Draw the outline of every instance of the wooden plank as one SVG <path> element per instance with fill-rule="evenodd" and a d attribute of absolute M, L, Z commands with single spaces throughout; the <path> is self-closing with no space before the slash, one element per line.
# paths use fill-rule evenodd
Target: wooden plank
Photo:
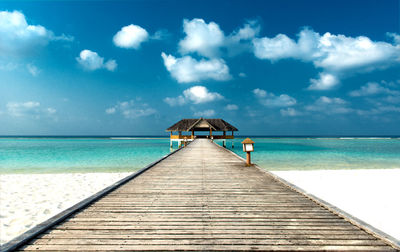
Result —
<path fill-rule="evenodd" d="M 174 239 L 178 238 L 185 239 L 218 239 L 222 238 L 237 239 L 320 239 L 331 240 L 329 239 L 338 240 L 377 240 L 370 236 L 366 234 L 362 235 L 358 234 L 341 234 L 333 235 L 311 234 L 306 235 L 304 234 L 262 234 L 258 233 L 249 235 L 250 234 L 224 233 L 197 233 L 189 234 L 191 233 L 174 234 L 167 233 L 155 234 L 139 234 L 135 233 L 123 234 L 118 233 L 116 234 L 93 234 L 81 233 L 79 236 L 80 239 L 137 239 L 141 240 L 150 239 Z M 76 234 L 72 233 L 68 234 L 62 233 L 54 233 L 50 234 L 44 234 L 39 237 L 42 239 L 73 239 L 77 238 Z"/>
<path fill-rule="evenodd" d="M 333 240 L 315 239 L 290 239 L 286 238 L 280 239 L 270 239 L 250 238 L 250 237 L 234 239 L 230 238 L 216 238 L 212 239 L 203 237 L 199 238 L 183 238 L 179 237 L 173 239 L 169 238 L 153 239 L 150 238 L 146 239 L 108 239 L 110 238 L 99 239 L 63 238 L 52 238 L 48 239 L 44 238 L 35 240 L 31 245 L 45 245 L 50 243 L 53 245 L 91 245 L 89 244 L 98 245 L 118 245 L 122 244 L 127 245 L 169 245 L 192 244 L 204 244 L 202 245 L 220 244 L 231 245 L 229 244 L 246 245 L 250 245 L 254 244 L 263 245 L 295 245 L 299 246 L 304 245 L 329 245 L 352 246 L 362 245 L 367 246 L 382 246 L 386 244 L 379 240 L 337 239 Z"/>
<path fill-rule="evenodd" d="M 117 246 L 113 245 L 70 245 L 66 246 L 60 245 L 51 245 L 47 244 L 45 245 L 28 245 L 22 249 L 26 251 L 36 251 L 40 250 L 47 251 L 145 251 L 175 251 L 179 250 L 184 251 L 215 251 L 217 247 L 218 250 L 235 251 L 252 251 L 256 250 L 271 251 L 297 251 L 301 250 L 310 251 L 375 251 L 379 252 L 390 251 L 397 251 L 389 246 L 340 246 L 324 245 L 318 246 L 306 245 L 301 247 L 294 245 L 261 245 L 257 244 L 243 245 L 227 244 L 229 245 L 191 245 L 175 244 L 174 246 L 158 245 L 147 245 L 143 244 L 139 245 L 130 245 L 118 244 Z"/>
<path fill-rule="evenodd" d="M 136 234 L 167 234 L 177 234 L 175 235 L 184 234 L 227 234 L 250 235 L 314 235 L 318 234 L 333 237 L 337 235 L 367 235 L 372 239 L 376 239 L 376 238 L 366 233 L 359 230 L 334 230 L 330 229 L 326 230 L 308 230 L 290 229 L 282 230 L 278 229 L 262 230 L 255 230 L 251 229 L 247 230 L 235 230 L 237 229 L 229 230 L 224 229 L 216 230 L 209 230 L 205 229 L 201 230 L 151 230 L 151 232 L 148 230 L 141 231 L 139 230 L 131 231 L 133 230 L 92 230 L 88 229 L 80 230 L 71 230 L 53 229 L 53 230 L 45 232 L 45 234 L 66 234 L 64 235 L 72 234 L 77 236 L 75 237 L 79 237 L 86 234 L 108 235 L 123 234 L 129 235 Z"/>

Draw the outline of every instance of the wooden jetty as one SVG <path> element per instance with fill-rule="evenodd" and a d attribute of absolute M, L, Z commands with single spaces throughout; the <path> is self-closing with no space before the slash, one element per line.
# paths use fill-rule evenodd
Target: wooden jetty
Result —
<path fill-rule="evenodd" d="M 37 250 L 53 251 L 76 250 L 83 251 L 166 250 L 259 250 L 290 251 L 295 250 L 320 251 L 397 251 L 389 243 L 353 224 L 275 178 L 268 173 L 256 167 L 246 167 L 244 161 L 229 151 L 213 143 L 207 139 L 197 139 L 190 144 L 114 190 L 72 215 L 62 222 L 41 233 L 17 249 L 29 251 Z"/>

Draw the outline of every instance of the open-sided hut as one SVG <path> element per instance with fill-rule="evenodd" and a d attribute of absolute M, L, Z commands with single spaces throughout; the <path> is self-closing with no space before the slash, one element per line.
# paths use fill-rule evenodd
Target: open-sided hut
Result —
<path fill-rule="evenodd" d="M 222 139 L 224 147 L 226 143 L 226 139 L 234 139 L 234 131 L 238 131 L 238 129 L 222 119 L 210 119 L 200 118 L 198 119 L 183 119 L 173 125 L 165 130 L 170 132 L 170 144 L 172 148 L 173 141 L 177 141 L 180 146 L 182 142 L 193 141 L 197 137 L 213 139 Z M 207 135 L 195 135 L 195 131 L 206 132 L 210 133 Z M 223 132 L 223 134 L 221 135 L 212 134 L 216 132 Z M 183 135 L 182 132 L 190 132 L 190 135 Z M 174 136 L 173 132 L 178 132 L 178 134 Z M 227 132 L 231 132 L 231 135 L 228 135 Z"/>

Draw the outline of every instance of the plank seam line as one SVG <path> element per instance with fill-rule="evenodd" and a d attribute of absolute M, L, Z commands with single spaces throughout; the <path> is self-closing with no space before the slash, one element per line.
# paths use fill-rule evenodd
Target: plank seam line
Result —
<path fill-rule="evenodd" d="M 378 229 L 356 217 L 314 195 L 306 192 L 306 191 L 299 187 L 276 175 L 269 171 L 260 167 L 256 164 L 253 164 L 253 168 L 254 167 L 263 172 L 271 176 L 277 181 L 281 183 L 290 189 L 297 192 L 331 212 L 347 221 L 364 231 L 381 240 L 382 240 L 395 249 L 400 251 L 400 241 L 386 233 Z M 237 154 L 230 150 L 219 145 L 212 141 L 216 146 L 230 153 L 244 162 L 246 162 L 246 160 Z"/>
<path fill-rule="evenodd" d="M 85 208 L 126 183 L 137 177 L 154 166 L 177 152 L 184 148 L 180 148 L 176 150 L 151 163 L 143 168 L 128 176 L 120 180 L 83 200 L 79 202 L 67 209 L 46 220 L 6 243 L 0 246 L 0 252 L 6 252 L 13 251 L 25 245 L 30 241 L 36 238 L 36 237 L 50 229 Z"/>

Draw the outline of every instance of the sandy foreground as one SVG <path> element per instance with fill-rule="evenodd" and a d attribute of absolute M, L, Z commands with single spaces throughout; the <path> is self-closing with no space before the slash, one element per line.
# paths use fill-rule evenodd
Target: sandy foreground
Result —
<path fill-rule="evenodd" d="M 0 175 L 0 243 L 2 244 L 10 240 L 64 210 L 68 208 L 117 181 L 127 176 L 132 173 L 69 173 L 67 174 L 14 174 Z"/>
<path fill-rule="evenodd" d="M 60 212 L 130 174 L 131 173 L 70 173 L 68 174 L 34 174 L 0 175 L 0 235 L 2 244 L 10 240 Z M 400 240 L 400 201 L 398 197 L 400 190 L 400 168 L 387 170 L 325 170 L 303 171 L 278 171 L 273 173 L 294 184 L 306 191 L 336 206 L 350 214 L 362 220 L 396 238 Z"/>
<path fill-rule="evenodd" d="M 380 230 L 388 234 L 398 240 L 400 240 L 400 169 L 375 169 L 373 170 L 324 170 L 302 171 L 274 171 L 273 173 L 304 190 L 308 193 L 316 196 Z"/>

